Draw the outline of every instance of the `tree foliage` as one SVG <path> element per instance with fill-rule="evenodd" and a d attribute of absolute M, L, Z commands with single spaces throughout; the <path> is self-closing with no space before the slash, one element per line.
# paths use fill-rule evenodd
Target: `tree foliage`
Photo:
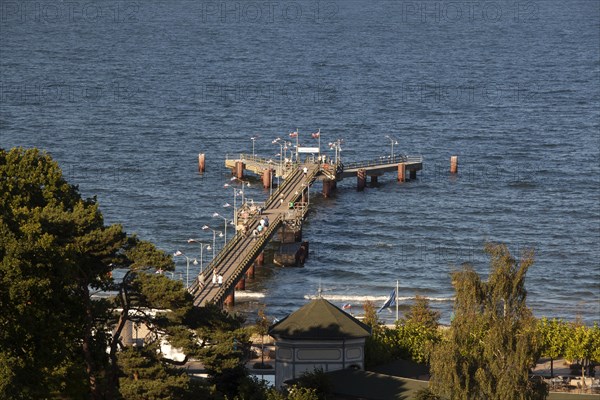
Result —
<path fill-rule="evenodd" d="M 169 307 L 174 311 L 162 319 L 142 316 L 136 318 L 148 319 L 149 326 L 165 330 L 167 325 L 178 325 L 191 313 L 183 286 L 145 272 L 157 269 L 171 270 L 175 267 L 170 257 L 149 243 L 127 235 L 120 225 L 105 225 L 95 198 L 82 199 L 77 187 L 66 182 L 58 165 L 50 156 L 37 150 L 13 149 L 9 151 L 0 150 L 0 288 L 0 305 L 3 311 L 0 315 L 0 398 L 23 399 L 47 398 L 56 393 L 73 398 L 118 398 L 119 372 L 116 353 L 120 346 L 119 333 L 126 321 L 134 317 L 128 312 L 135 308 L 141 311 L 146 307 Z M 110 299 L 92 300 L 92 295 L 99 291 L 115 291 L 119 293 L 116 304 Z M 128 272 L 124 280 L 118 282 L 113 280 L 112 273 L 116 267 Z M 113 313 L 117 307 L 121 308 L 121 314 Z"/>
<path fill-rule="evenodd" d="M 540 346 L 535 329 L 535 320 L 526 305 L 525 275 L 534 260 L 532 251 L 526 251 L 518 262 L 503 244 L 487 244 L 485 249 L 490 257 L 490 273 L 487 282 L 482 281 L 477 273 L 468 265 L 452 274 L 452 282 L 456 292 L 454 311 L 455 317 L 451 324 L 447 339 L 437 346 L 432 357 L 431 370 L 432 375 L 431 386 L 436 394 L 451 399 L 543 399 L 547 389 L 543 386 L 537 386 L 529 380 L 529 369 L 534 367 L 540 353 Z"/>
<path fill-rule="evenodd" d="M 540 337 L 540 341 L 542 356 L 549 357 L 551 361 L 551 376 L 554 377 L 553 362 L 559 358 L 565 356 L 566 346 L 568 340 L 570 328 L 563 320 L 555 319 L 549 320 L 545 317 L 538 321 L 537 330 Z"/>
<path fill-rule="evenodd" d="M 430 330 L 438 330 L 439 324 L 440 312 L 431 309 L 427 298 L 417 295 L 413 304 L 405 314 L 403 319 L 407 323 L 422 326 Z"/>
<path fill-rule="evenodd" d="M 375 327 L 371 336 L 367 338 L 365 347 L 365 362 L 367 368 L 400 359 L 411 360 L 417 363 L 429 363 L 429 359 L 434 346 L 440 339 L 441 335 L 438 328 L 439 313 L 431 310 L 427 299 L 417 296 L 416 300 L 402 320 L 398 321 L 393 329 L 383 326 L 378 322 L 377 315 L 374 311 L 371 318 Z M 366 311 L 371 309 L 365 307 Z"/>
<path fill-rule="evenodd" d="M 596 322 L 591 328 L 579 323 L 573 323 L 570 328 L 568 338 L 566 342 L 565 356 L 572 361 L 577 361 L 581 368 L 582 378 L 585 386 L 585 369 L 593 362 L 600 362 L 600 328 Z"/>
<path fill-rule="evenodd" d="M 248 358 L 250 346 L 249 338 L 250 332 L 245 329 L 241 328 L 233 331 L 227 331 L 219 330 L 212 332 L 209 338 L 210 345 L 205 346 L 200 353 L 200 358 L 209 376 L 209 382 L 215 386 L 217 391 L 231 398 L 233 398 L 238 392 L 238 388 L 245 380 L 248 374 L 245 364 Z"/>

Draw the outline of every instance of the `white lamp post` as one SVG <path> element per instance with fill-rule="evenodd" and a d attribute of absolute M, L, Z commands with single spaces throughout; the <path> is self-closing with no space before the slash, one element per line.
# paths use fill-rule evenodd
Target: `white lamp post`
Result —
<path fill-rule="evenodd" d="M 190 258 L 188 257 L 180 251 L 178 250 L 172 255 L 176 257 L 178 256 L 182 256 L 185 257 L 186 261 L 186 288 L 189 288 L 189 268 Z"/>
<path fill-rule="evenodd" d="M 329 148 L 335 150 L 335 164 L 337 165 L 341 150 L 341 143 L 344 142 L 340 139 L 339 139 L 334 142 L 329 143 Z"/>
<path fill-rule="evenodd" d="M 251 185 L 249 181 L 245 181 L 236 177 L 233 177 L 229 180 L 232 181 L 238 181 L 240 184 L 240 189 L 242 196 L 242 206 L 244 203 L 244 194 L 245 196 L 244 190 L 244 186 L 250 187 Z"/>
<path fill-rule="evenodd" d="M 282 160 L 283 154 L 283 144 L 280 137 L 278 137 L 272 141 L 272 144 L 275 144 L 280 146 L 280 152 L 275 156 L 279 156 L 279 174 L 281 174 L 283 170 Z M 277 175 L 278 181 L 278 186 L 279 184 L 279 175 Z"/>
<path fill-rule="evenodd" d="M 398 145 L 398 141 L 394 138 L 389 135 L 384 136 L 389 139 L 391 142 L 391 157 L 393 163 L 394 161 L 394 145 Z"/>
<path fill-rule="evenodd" d="M 252 141 L 252 154 L 254 158 L 255 155 L 255 142 L 258 138 L 258 136 L 254 136 L 250 138 Z"/>
<path fill-rule="evenodd" d="M 203 249 L 206 247 L 207 250 L 211 250 L 211 248 L 210 244 L 199 241 L 201 240 L 195 239 L 191 239 L 191 238 L 186 241 L 189 243 L 196 243 L 200 244 L 200 251 L 201 249 L 200 258 L 200 273 L 204 272 L 203 271 Z M 197 265 L 197 260 L 194 260 L 194 265 Z"/>
<path fill-rule="evenodd" d="M 202 230 L 208 230 L 212 231 L 213 235 L 213 244 L 212 249 L 213 255 L 213 259 L 215 258 L 215 254 L 216 238 L 217 231 L 209 227 L 208 225 L 204 225 L 202 228 Z M 224 233 L 220 232 L 219 232 L 219 237 L 222 237 Z"/>
<path fill-rule="evenodd" d="M 216 212 L 212 214 L 213 219 L 214 218 L 218 217 L 224 220 L 224 246 L 226 245 L 227 241 L 227 228 L 228 222 L 231 222 L 224 217 L 218 213 L 216 213 Z"/>

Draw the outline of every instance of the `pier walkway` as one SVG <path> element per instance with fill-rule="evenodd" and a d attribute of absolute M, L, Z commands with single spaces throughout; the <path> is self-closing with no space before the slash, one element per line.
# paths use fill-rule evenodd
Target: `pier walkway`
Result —
<path fill-rule="evenodd" d="M 264 187 L 269 188 L 272 184 L 273 176 L 284 177 L 283 181 L 265 202 L 261 213 L 257 207 L 245 204 L 236 211 L 236 233 L 233 237 L 203 271 L 205 285 L 201 286 L 196 278 L 188 289 L 194 296 L 194 305 L 203 306 L 209 303 L 214 303 L 220 306 L 234 304 L 234 291 L 245 289 L 245 278 L 254 276 L 255 261 L 264 259 L 264 250 L 276 233 L 280 234 L 285 241 L 286 233 L 298 232 L 308 210 L 310 187 L 317 180 L 323 181 L 323 196 L 328 197 L 338 181 L 353 176 L 357 176 L 357 190 L 364 190 L 367 175 L 371 177 L 371 183 L 377 183 L 377 177 L 391 171 L 397 171 L 399 181 L 405 181 L 407 171 L 412 179 L 416 179 L 416 172 L 422 169 L 422 158 L 418 156 L 395 155 L 374 160 L 344 165 L 339 159 L 337 163 L 319 161 L 315 161 L 314 157 L 307 158 L 304 162 L 275 163 L 271 160 L 249 155 L 240 154 L 240 158 L 232 159 L 226 158 L 225 164 L 237 178 L 242 179 L 245 169 L 262 176 Z M 269 226 L 256 239 L 252 234 L 262 216 L 268 216 Z M 223 276 L 223 283 L 219 286 L 212 283 L 213 274 Z"/>
<path fill-rule="evenodd" d="M 189 290 L 195 297 L 194 304 L 201 307 L 210 301 L 222 305 L 225 301 L 227 296 L 231 296 L 235 288 L 253 265 L 255 260 L 264 249 L 277 231 L 286 223 L 292 224 L 300 222 L 304 217 L 308 209 L 306 202 L 302 202 L 303 196 L 307 198 L 308 188 L 314 181 L 320 169 L 319 164 L 306 164 L 307 174 L 303 173 L 302 168 L 295 169 L 265 203 L 265 207 L 261 215 L 257 212 L 248 216 L 244 224 L 247 228 L 247 235 L 238 231 L 204 271 L 206 280 L 203 288 L 199 288 L 198 279 L 194 281 Z M 263 233 L 255 239 L 251 233 L 253 229 L 258 226 L 261 216 L 267 216 L 269 220 L 269 225 Z M 223 284 L 219 286 L 213 286 L 212 281 L 213 272 L 223 276 Z M 290 203 L 295 203 L 292 209 Z M 238 225 L 244 222 L 238 220 Z"/>

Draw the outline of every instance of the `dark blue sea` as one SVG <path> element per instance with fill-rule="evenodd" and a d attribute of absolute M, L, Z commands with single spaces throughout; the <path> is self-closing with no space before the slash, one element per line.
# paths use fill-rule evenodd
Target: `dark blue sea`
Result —
<path fill-rule="evenodd" d="M 18 1 L 0 0 L 0 147 L 39 147 L 59 161 L 69 181 L 78 185 L 84 196 L 97 196 L 107 223 L 117 223 L 169 252 L 181 251 L 197 259 L 200 247 L 187 244 L 188 237 L 212 242 L 212 235 L 201 229 L 205 223 L 219 230 L 224 222 L 212 213 L 232 213 L 221 205 L 233 202 L 233 191 L 222 188 L 232 175 L 224 166 L 225 156 L 252 152 L 252 136 L 257 154 L 272 157 L 281 149 L 271 141 L 298 129 L 302 146 L 317 145 L 309 135 L 320 128 L 322 145 L 342 138 L 342 157 L 345 162 L 389 156 L 393 136 L 397 152 L 424 156 L 424 169 L 416 180 L 399 184 L 392 173 L 380 178 L 377 186 L 358 193 L 353 178 L 340 182 L 333 198 L 323 199 L 318 182 L 311 192 L 311 209 L 303 237 L 310 242 L 310 257 L 303 269 L 266 266 L 237 298 L 237 311 L 253 314 L 259 304 L 267 304 L 267 314 L 280 319 L 318 293 L 339 306 L 350 303 L 355 314 L 367 298 L 381 305 L 398 280 L 403 311 L 417 294 L 428 297 L 447 323 L 451 316 L 453 293 L 449 273 L 467 261 L 485 276 L 489 265 L 483 250 L 484 241 L 506 242 L 514 253 L 534 247 L 537 259 L 527 276 L 528 302 L 536 315 L 573 320 L 578 317 L 590 324 L 600 320 L 600 2 L 591 0 L 473 1 L 394 0 L 274 1 Z M 246 196 L 260 202 L 268 193 L 257 183 L 246 189 Z M 178 256 L 176 279 L 186 279 L 186 261 Z M 207 172 L 198 174 L 197 153 L 206 153 Z M 451 155 L 459 157 L 459 174 L 448 174 Z M 384 310 L 381 317 L 391 320 L 394 313 Z M 199 266 L 191 264 L 191 273 L 198 273 Z"/>

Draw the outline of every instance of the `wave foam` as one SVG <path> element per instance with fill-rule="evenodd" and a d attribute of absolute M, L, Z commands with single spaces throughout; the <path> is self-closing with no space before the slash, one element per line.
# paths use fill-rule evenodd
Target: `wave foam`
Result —
<path fill-rule="evenodd" d="M 331 301 L 348 302 L 363 303 L 366 301 L 370 301 L 374 302 L 385 301 L 388 299 L 388 296 L 367 296 L 345 295 L 325 295 L 319 296 L 326 300 Z M 443 302 L 454 301 L 454 297 L 432 297 L 420 296 L 432 302 Z M 416 296 L 401 297 L 397 298 L 400 302 L 414 300 Z M 319 297 L 318 295 L 305 295 L 304 298 L 310 300 L 315 299 Z"/>
<path fill-rule="evenodd" d="M 264 298 L 265 296 L 265 294 L 264 293 L 254 292 L 240 291 L 236 291 L 235 293 L 235 297 L 238 298 Z"/>

